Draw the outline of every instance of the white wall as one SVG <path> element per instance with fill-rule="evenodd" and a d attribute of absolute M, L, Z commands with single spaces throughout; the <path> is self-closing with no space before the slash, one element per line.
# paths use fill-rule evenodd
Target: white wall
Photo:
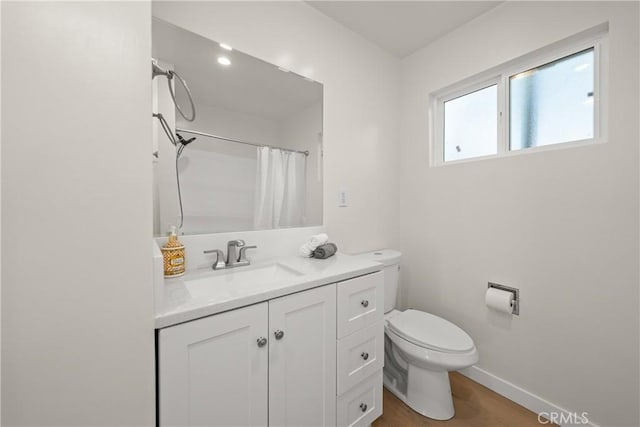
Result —
<path fill-rule="evenodd" d="M 638 425 L 638 341 L 639 337 L 638 274 L 638 179 L 638 74 L 638 3 L 515 2 L 502 5 L 402 60 L 401 248 L 404 253 L 402 286 L 406 288 L 405 304 L 444 316 L 465 329 L 472 336 L 480 352 L 479 367 L 571 411 L 587 411 L 592 422 L 603 425 Z M 428 94 L 433 91 L 606 21 L 610 20 L 609 143 L 430 168 L 428 148 Z M 487 310 L 482 299 L 489 280 L 521 289 L 521 316 L 506 319 Z"/>
<path fill-rule="evenodd" d="M 324 218 L 329 234 L 343 251 L 349 253 L 396 245 L 397 226 L 398 150 L 398 60 L 302 2 L 155 2 L 152 7 L 154 16 L 214 40 L 222 41 L 241 51 L 324 83 Z M 339 188 L 348 188 L 350 198 L 350 207 L 340 209 L 337 205 Z"/>
<path fill-rule="evenodd" d="M 150 6 L 148 2 L 36 3 L 2 1 L 2 293 L 2 425 L 154 425 L 154 347 L 152 293 L 152 273 L 149 245 L 152 233 L 151 188 L 151 151 Z"/>
<path fill-rule="evenodd" d="M 2 380 L 2 340 L 2 329 L 1 325 L 2 313 L 1 309 L 2 305 L 1 297 L 2 291 L 2 265 L 1 258 L 2 260 L 1 249 L 2 245 L 0 244 L 0 426 L 2 423 L 2 386 L 1 388 Z M 2 81 L 2 69 L 1 65 L 2 51 L 2 34 L 1 30 L 2 24 L 2 8 L 0 5 L 0 82 Z M 2 124 L 2 104 L 0 101 L 0 178 L 1 176 L 1 163 L 2 154 L 1 156 Z M 2 209 L 1 186 L 0 184 L 0 225 L 2 221 Z M 2 96 L 2 85 L 0 84 L 0 100 Z M 2 227 L 0 226 L 0 243 L 2 237 Z"/>
<path fill-rule="evenodd" d="M 254 141 L 271 145 L 279 145 L 281 141 L 281 124 L 276 120 L 260 116 L 232 110 L 219 106 L 209 105 L 196 101 L 197 115 L 193 122 L 186 121 L 176 111 L 176 126 L 180 128 L 196 130 L 245 141 Z M 212 145 L 216 148 L 212 151 L 220 152 L 225 150 L 232 150 L 239 145 L 203 137 L 198 137 L 203 147 Z M 247 153 L 247 147 L 237 154 Z M 181 105 L 188 105 L 183 101 L 179 101 Z"/>
<path fill-rule="evenodd" d="M 255 148 L 242 146 L 251 155 L 241 156 L 196 149 L 190 149 L 188 145 L 180 159 L 179 166 L 184 214 L 184 226 L 182 230 L 185 234 L 203 234 L 236 230 L 253 230 L 254 204 L 256 185 L 256 163 Z M 163 191 L 163 196 L 175 197 Z"/>

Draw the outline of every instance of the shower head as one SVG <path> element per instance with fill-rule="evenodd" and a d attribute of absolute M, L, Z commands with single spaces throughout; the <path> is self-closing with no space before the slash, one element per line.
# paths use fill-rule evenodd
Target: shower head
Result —
<path fill-rule="evenodd" d="M 176 133 L 177 139 L 178 137 L 178 142 L 183 146 L 185 146 L 196 140 L 196 137 L 193 137 L 186 140 L 178 133 Z"/>

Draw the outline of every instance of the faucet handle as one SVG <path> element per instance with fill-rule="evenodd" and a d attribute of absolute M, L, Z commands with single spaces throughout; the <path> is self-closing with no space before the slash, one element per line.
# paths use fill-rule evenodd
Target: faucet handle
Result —
<path fill-rule="evenodd" d="M 250 246 L 244 246 L 240 248 L 239 258 L 238 262 L 245 262 L 245 260 L 248 264 L 248 260 L 246 258 L 246 251 L 249 249 L 254 249 L 258 247 L 256 245 L 252 245 Z"/>
<path fill-rule="evenodd" d="M 218 249 L 215 249 L 211 250 L 206 250 L 202 252 L 205 254 L 215 253 L 216 255 L 216 260 L 214 264 L 212 265 L 212 269 L 216 270 L 219 269 L 224 269 L 226 266 L 223 251 Z"/>

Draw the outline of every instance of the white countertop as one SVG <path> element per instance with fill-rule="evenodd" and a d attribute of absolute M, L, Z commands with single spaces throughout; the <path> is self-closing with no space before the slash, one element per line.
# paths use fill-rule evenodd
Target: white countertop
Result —
<path fill-rule="evenodd" d="M 336 282 L 382 270 L 383 266 L 376 262 L 339 253 L 325 260 L 299 257 L 277 258 L 246 266 L 232 269 L 215 271 L 208 269 L 199 269 L 179 278 L 165 279 L 163 298 L 155 318 L 155 327 L 159 329 L 229 310 L 257 303 L 289 294 Z M 242 287 L 235 289 L 228 289 L 223 293 L 214 287 L 199 287 L 197 292 L 189 290 L 187 283 L 192 281 L 209 277 L 228 275 L 273 264 L 276 263 L 293 269 L 303 274 L 271 283 L 266 283 L 258 288 Z"/>

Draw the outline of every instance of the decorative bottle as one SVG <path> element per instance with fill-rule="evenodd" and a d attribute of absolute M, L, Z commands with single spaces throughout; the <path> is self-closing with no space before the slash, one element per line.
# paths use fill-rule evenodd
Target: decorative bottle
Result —
<path fill-rule="evenodd" d="M 175 277 L 183 275 L 185 272 L 185 247 L 178 239 L 175 226 L 171 226 L 167 242 L 163 246 L 161 249 L 163 255 L 164 265 L 164 277 Z"/>

